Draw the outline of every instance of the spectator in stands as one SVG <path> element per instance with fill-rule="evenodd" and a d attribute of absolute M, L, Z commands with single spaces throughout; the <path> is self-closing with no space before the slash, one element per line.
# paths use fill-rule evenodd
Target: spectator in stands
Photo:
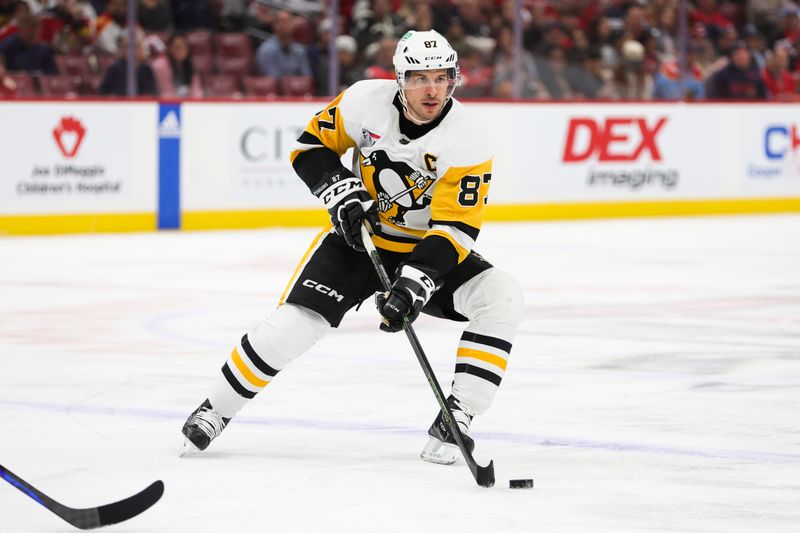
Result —
<path fill-rule="evenodd" d="M 754 25 L 748 24 L 743 29 L 742 34 L 745 41 L 751 54 L 752 60 L 761 71 L 767 67 L 766 48 L 766 43 L 763 36 L 759 34 Z"/>
<path fill-rule="evenodd" d="M 591 23 L 588 33 L 589 40 L 591 45 L 600 51 L 603 65 L 603 68 L 615 68 L 619 61 L 619 56 L 615 44 L 621 38 L 621 28 L 616 27 L 611 18 L 606 16 L 600 16 Z"/>
<path fill-rule="evenodd" d="M 123 34 L 117 44 L 117 48 L 122 51 L 119 58 L 111 65 L 107 71 L 100 87 L 100 93 L 104 95 L 110 95 L 123 96 L 127 95 L 127 63 L 126 52 L 128 44 L 127 34 Z M 146 55 L 143 36 L 137 34 L 135 59 L 136 91 L 137 95 L 158 95 L 154 72 L 150 66 L 144 62 Z"/>
<path fill-rule="evenodd" d="M 561 48 L 564 53 L 572 46 L 572 40 L 565 25 L 559 21 L 552 21 L 545 25 L 542 35 L 540 47 L 535 51 L 540 53 L 546 55 L 555 48 Z"/>
<path fill-rule="evenodd" d="M 653 10 L 654 26 L 652 30 L 657 42 L 657 47 L 660 58 L 673 57 L 677 56 L 675 35 L 677 34 L 677 27 L 678 19 L 675 7 L 672 3 L 664 3 L 653 5 Z"/>
<path fill-rule="evenodd" d="M 681 79 L 679 64 L 676 59 L 668 59 L 662 63 L 654 79 L 653 98 L 659 100 L 684 100 L 691 101 L 705 99 L 705 89 L 701 70 L 695 59 L 695 55 L 691 49 L 687 51 L 686 64 L 686 71 Z"/>
<path fill-rule="evenodd" d="M 766 98 L 766 88 L 760 73 L 751 62 L 750 53 L 745 43 L 740 41 L 733 48 L 729 62 L 725 67 L 712 76 L 708 83 L 708 97 L 714 99 L 751 100 Z"/>
<path fill-rule="evenodd" d="M 465 54 L 470 45 L 467 40 L 464 26 L 461 20 L 457 18 L 453 18 L 448 25 L 444 35 L 450 43 L 452 48 L 460 55 Z"/>
<path fill-rule="evenodd" d="M 25 71 L 38 74 L 53 74 L 57 73 L 53 50 L 48 44 L 39 42 L 40 23 L 34 15 L 28 15 L 18 20 L 18 31 L 0 43 L 0 51 L 6 58 L 8 71 Z"/>
<path fill-rule="evenodd" d="M 391 0 L 372 0 L 371 5 L 371 9 L 368 16 L 355 21 L 355 26 L 353 33 L 357 41 L 360 50 L 365 50 L 368 46 L 385 38 L 399 38 L 407 29 L 401 16 L 394 13 L 393 14 Z"/>
<path fill-rule="evenodd" d="M 769 98 L 773 100 L 790 101 L 798 101 L 798 96 L 795 82 L 789 71 L 789 59 L 788 45 L 775 45 L 773 53 L 762 73 Z"/>
<path fill-rule="evenodd" d="M 330 18 L 325 18 L 317 24 L 316 39 L 306 47 L 306 51 L 314 80 L 315 90 L 315 94 L 321 96 L 328 95 L 328 80 L 329 46 L 331 34 L 332 22 Z M 337 34 L 342 34 L 340 30 Z"/>
<path fill-rule="evenodd" d="M 111 54 L 117 54 L 119 51 L 119 45 L 122 35 L 126 32 L 127 14 L 126 0 L 107 0 L 106 9 L 95 21 L 95 44 L 100 51 Z"/>
<path fill-rule="evenodd" d="M 366 75 L 358 63 L 357 50 L 357 43 L 355 39 L 348 35 L 339 35 L 336 39 L 336 46 L 339 60 L 340 80 L 340 87 L 339 92 L 359 81 L 365 79 Z"/>
<path fill-rule="evenodd" d="M 466 35 L 486 38 L 491 37 L 491 28 L 487 22 L 487 18 L 482 8 L 481 0 L 460 0 L 457 4 L 457 15 L 463 24 Z"/>
<path fill-rule="evenodd" d="M 218 31 L 227 32 L 241 32 L 244 30 L 249 9 L 251 5 L 258 5 L 260 2 L 249 2 L 245 0 L 219 0 L 215 3 L 219 6 L 219 10 L 217 14 L 215 27 Z"/>
<path fill-rule="evenodd" d="M 256 62 L 259 73 L 263 76 L 278 78 L 293 76 L 313 76 L 305 45 L 294 42 L 293 33 L 292 15 L 287 11 L 281 11 L 276 15 L 275 28 L 275 35 L 262 43 L 256 51 Z"/>
<path fill-rule="evenodd" d="M 696 8 L 692 10 L 689 16 L 689 20 L 690 24 L 698 23 L 704 25 L 712 41 L 716 41 L 724 29 L 732 25 L 732 21 L 728 20 L 723 14 L 718 5 L 716 0 L 695 0 Z"/>
<path fill-rule="evenodd" d="M 719 36 L 716 43 L 717 54 L 721 56 L 728 56 L 739 40 L 739 35 L 737 29 L 732 25 L 730 24 L 720 29 Z"/>
<path fill-rule="evenodd" d="M 213 27 L 214 23 L 214 19 L 210 0 L 169 0 L 172 8 L 173 23 L 176 30 L 182 32 L 188 32 L 197 29 L 208 29 Z"/>
<path fill-rule="evenodd" d="M 581 68 L 573 68 L 568 71 L 568 81 L 574 92 L 577 97 L 595 99 L 609 100 L 615 97 L 614 87 L 612 82 L 613 74 L 612 70 L 603 66 L 602 55 L 600 51 L 596 49 L 590 49 L 581 62 Z"/>
<path fill-rule="evenodd" d="M 548 96 L 553 99 L 570 99 L 575 96 L 570 85 L 566 75 L 566 56 L 563 48 L 552 44 L 545 52 L 545 61 L 540 63 L 540 67 L 541 80 Z"/>
<path fill-rule="evenodd" d="M 395 79 L 393 60 L 394 52 L 397 45 L 397 40 L 392 38 L 384 38 L 379 41 L 377 52 L 375 53 L 374 60 L 371 65 L 366 68 L 365 72 L 365 76 L 370 79 Z"/>
<path fill-rule="evenodd" d="M 542 2 L 537 2 L 530 5 L 530 20 L 524 30 L 523 37 L 523 47 L 531 51 L 537 51 L 541 49 L 542 39 L 544 29 L 548 21 L 546 13 L 546 7 Z"/>
<path fill-rule="evenodd" d="M 15 81 L 7 74 L 5 57 L 0 53 L 0 100 L 5 99 L 12 98 L 17 95 L 17 87 Z"/>
<path fill-rule="evenodd" d="M 412 25 L 406 27 L 415 29 L 417 31 L 428 31 L 434 29 L 434 13 L 429 3 L 418 3 L 414 13 L 414 21 Z"/>
<path fill-rule="evenodd" d="M 747 19 L 752 22 L 768 42 L 773 42 L 780 38 L 779 31 L 781 16 L 781 10 L 784 6 L 786 0 L 748 0 L 746 3 Z"/>
<path fill-rule="evenodd" d="M 795 5 L 787 5 L 782 11 L 783 16 L 781 22 L 781 38 L 787 40 L 793 44 L 800 42 L 800 9 Z"/>
<path fill-rule="evenodd" d="M 647 71 L 645 61 L 645 48 L 640 42 L 632 39 L 623 41 L 621 51 L 621 61 L 616 70 L 614 78 L 616 95 L 623 100 L 650 100 L 653 96 L 653 78 Z"/>
<path fill-rule="evenodd" d="M 513 29 L 508 26 L 503 26 L 498 33 L 494 61 L 493 84 L 493 95 L 502 98 L 513 98 L 513 74 L 514 68 L 513 45 Z M 539 75 L 538 69 L 532 54 L 526 50 L 522 50 L 520 77 L 520 98 L 541 98 L 547 94 Z"/>
<path fill-rule="evenodd" d="M 623 25 L 623 38 L 643 42 L 650 30 L 644 6 L 632 2 L 627 9 Z"/>
<path fill-rule="evenodd" d="M 444 35 L 446 34 L 450 22 L 456 15 L 456 8 L 450 0 L 431 0 L 427 2 L 432 8 L 434 21 L 433 24 L 433 29 Z M 458 52 L 458 49 L 453 48 Z"/>
<path fill-rule="evenodd" d="M 203 92 L 200 74 L 194 71 L 190 53 L 190 43 L 185 35 L 178 33 L 171 36 L 167 41 L 166 53 L 154 58 L 151 62 L 151 67 L 155 76 L 158 92 L 161 97 L 202 98 Z"/>
<path fill-rule="evenodd" d="M 17 2 L 17 0 L 0 0 L 0 29 L 4 26 L 14 18 Z"/>
<path fill-rule="evenodd" d="M 40 40 L 49 43 L 57 54 L 79 54 L 85 46 L 91 42 L 92 36 L 90 21 L 84 14 L 83 6 L 76 0 L 58 0 L 55 6 L 43 12 L 41 19 L 41 25 Z"/>
<path fill-rule="evenodd" d="M 21 17 L 32 14 L 28 4 L 21 0 L 12 0 L 11 4 L 13 8 L 9 17 L 0 17 L 6 20 L 7 22 L 0 22 L 0 41 L 14 34 L 18 29 L 18 22 Z"/>
<path fill-rule="evenodd" d="M 173 25 L 171 8 L 168 0 L 139 0 L 137 8 L 137 19 L 142 28 L 146 32 L 167 32 L 171 31 Z"/>
<path fill-rule="evenodd" d="M 358 67 L 357 60 L 357 42 L 352 36 L 346 35 L 338 35 L 336 39 L 336 47 L 339 64 L 339 85 L 335 89 L 335 94 L 339 93 L 356 82 L 365 78 L 364 71 Z M 317 86 L 317 94 L 321 96 L 326 95 L 332 96 L 329 90 L 328 84 L 329 66 L 326 55 L 325 60 L 320 63 L 320 75 Z"/>
<path fill-rule="evenodd" d="M 274 32 L 274 24 L 276 16 L 275 10 L 268 6 L 259 2 L 252 2 L 249 7 L 244 17 L 243 24 L 245 32 L 258 39 L 253 43 L 254 47 L 270 37 Z"/>
<path fill-rule="evenodd" d="M 491 95 L 493 84 L 494 75 L 493 68 L 489 65 L 480 49 L 476 47 L 472 46 L 459 56 L 459 63 L 462 80 L 461 86 L 458 89 L 459 98 L 467 98 L 486 97 Z"/>

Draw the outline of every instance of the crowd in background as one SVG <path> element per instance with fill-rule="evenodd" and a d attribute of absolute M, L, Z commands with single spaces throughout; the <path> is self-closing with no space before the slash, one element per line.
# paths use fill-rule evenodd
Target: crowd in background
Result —
<path fill-rule="evenodd" d="M 339 91 L 363 78 L 393 79 L 392 58 L 397 40 L 409 29 L 434 29 L 446 36 L 458 53 L 463 83 L 457 94 L 463 98 L 511 98 L 514 94 L 514 20 L 518 15 L 522 23 L 521 98 L 529 99 L 674 100 L 678 99 L 797 100 L 800 77 L 800 6 L 789 0 L 687 0 L 686 40 L 679 40 L 680 0 L 522 0 L 522 11 L 515 12 L 516 0 L 339 0 L 341 13 L 334 45 L 339 65 Z M 184 98 L 289 95 L 328 95 L 330 37 L 332 26 L 323 2 L 308 0 L 138 0 L 135 74 L 137 94 Z M 127 0 L 0 0 L 0 98 L 37 96 L 126 95 L 127 86 Z"/>

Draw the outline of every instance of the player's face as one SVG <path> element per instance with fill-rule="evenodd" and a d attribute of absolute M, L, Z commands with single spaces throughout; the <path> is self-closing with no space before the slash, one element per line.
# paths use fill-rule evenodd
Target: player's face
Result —
<path fill-rule="evenodd" d="M 404 91 L 409 113 L 417 120 L 426 122 L 435 119 L 440 113 L 445 103 L 449 87 L 453 82 L 449 80 L 446 69 L 417 71 L 410 72 L 405 82 Z"/>

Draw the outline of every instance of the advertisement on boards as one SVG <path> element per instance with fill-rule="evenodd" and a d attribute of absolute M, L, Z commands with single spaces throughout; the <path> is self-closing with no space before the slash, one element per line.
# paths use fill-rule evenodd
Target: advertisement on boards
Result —
<path fill-rule="evenodd" d="M 525 126 L 525 135 L 518 136 L 522 141 L 518 147 L 518 168 L 528 168 L 529 179 L 521 186 L 536 197 L 581 201 L 592 200 L 607 200 L 660 199 L 710 195 L 718 192 L 720 135 L 717 122 L 688 114 L 684 108 L 661 106 L 614 106 L 604 105 L 578 106 L 529 107 L 525 110 L 530 116 L 521 121 Z M 685 142 L 691 137 L 703 140 L 696 143 Z M 708 111 L 696 110 L 702 116 Z"/>
<path fill-rule="evenodd" d="M 135 199 L 134 174 L 132 159 L 133 113 L 145 108 L 114 105 L 49 104 L 43 103 L 36 105 L 24 104 L 2 108 L 3 126 L 0 130 L 0 150 L 3 154 L 2 179 L 0 183 L 0 204 L 2 212 L 61 213 L 128 211 L 153 207 L 151 202 L 146 206 Z M 147 154 L 139 154 L 140 162 Z M 144 181 L 148 177 L 136 176 Z"/>
<path fill-rule="evenodd" d="M 794 106 L 766 106 L 757 110 L 746 110 L 743 119 L 741 141 L 741 153 L 745 155 L 741 171 L 744 177 L 744 188 L 751 192 L 759 191 L 770 194 L 782 192 L 800 194 L 800 111 Z"/>
<path fill-rule="evenodd" d="M 290 154 L 296 141 L 315 112 L 310 109 L 304 114 L 296 105 L 242 106 L 235 107 L 231 120 L 232 128 L 229 143 L 232 194 L 238 199 L 256 202 L 260 205 L 272 207 L 282 205 L 305 204 L 309 198 L 308 188 L 297 176 L 290 162 Z"/>
<path fill-rule="evenodd" d="M 311 118 L 324 105 L 317 103 L 271 103 L 262 104 L 250 103 L 226 104 L 184 103 L 182 107 L 183 118 L 183 133 L 181 149 L 182 207 L 188 211 L 208 210 L 256 210 L 274 208 L 315 207 L 319 204 L 293 170 L 289 157 L 295 142 Z"/>

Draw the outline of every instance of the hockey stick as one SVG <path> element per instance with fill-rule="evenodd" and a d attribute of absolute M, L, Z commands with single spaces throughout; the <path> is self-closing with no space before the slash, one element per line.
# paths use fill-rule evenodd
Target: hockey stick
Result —
<path fill-rule="evenodd" d="M 492 460 L 486 467 L 478 465 L 470 452 L 465 445 L 452 413 L 446 402 L 445 396 L 440 386 L 411 324 L 404 317 L 403 322 L 404 330 L 437 400 L 441 409 L 443 421 L 455 439 L 470 470 L 478 485 L 485 487 L 492 487 L 495 482 L 494 468 Z M 391 282 L 386 272 L 381 259 L 371 239 L 366 222 L 361 227 L 362 240 L 385 291 L 391 291 Z"/>
<path fill-rule="evenodd" d="M 407 194 L 415 189 L 420 188 L 415 184 L 400 192 L 391 197 L 388 197 L 388 194 L 383 192 L 379 193 L 378 198 L 379 196 L 379 202 L 383 201 L 387 202 L 392 203 L 399 198 Z M 386 197 L 382 201 L 380 198 L 382 194 Z"/>
<path fill-rule="evenodd" d="M 0 476 L 22 492 L 76 528 L 87 530 L 115 524 L 127 520 L 140 514 L 148 509 L 160 499 L 164 491 L 164 485 L 162 481 L 158 480 L 142 491 L 135 495 L 120 501 L 97 507 L 82 509 L 75 509 L 62 505 L 49 497 L 4 467 L 0 464 Z"/>

